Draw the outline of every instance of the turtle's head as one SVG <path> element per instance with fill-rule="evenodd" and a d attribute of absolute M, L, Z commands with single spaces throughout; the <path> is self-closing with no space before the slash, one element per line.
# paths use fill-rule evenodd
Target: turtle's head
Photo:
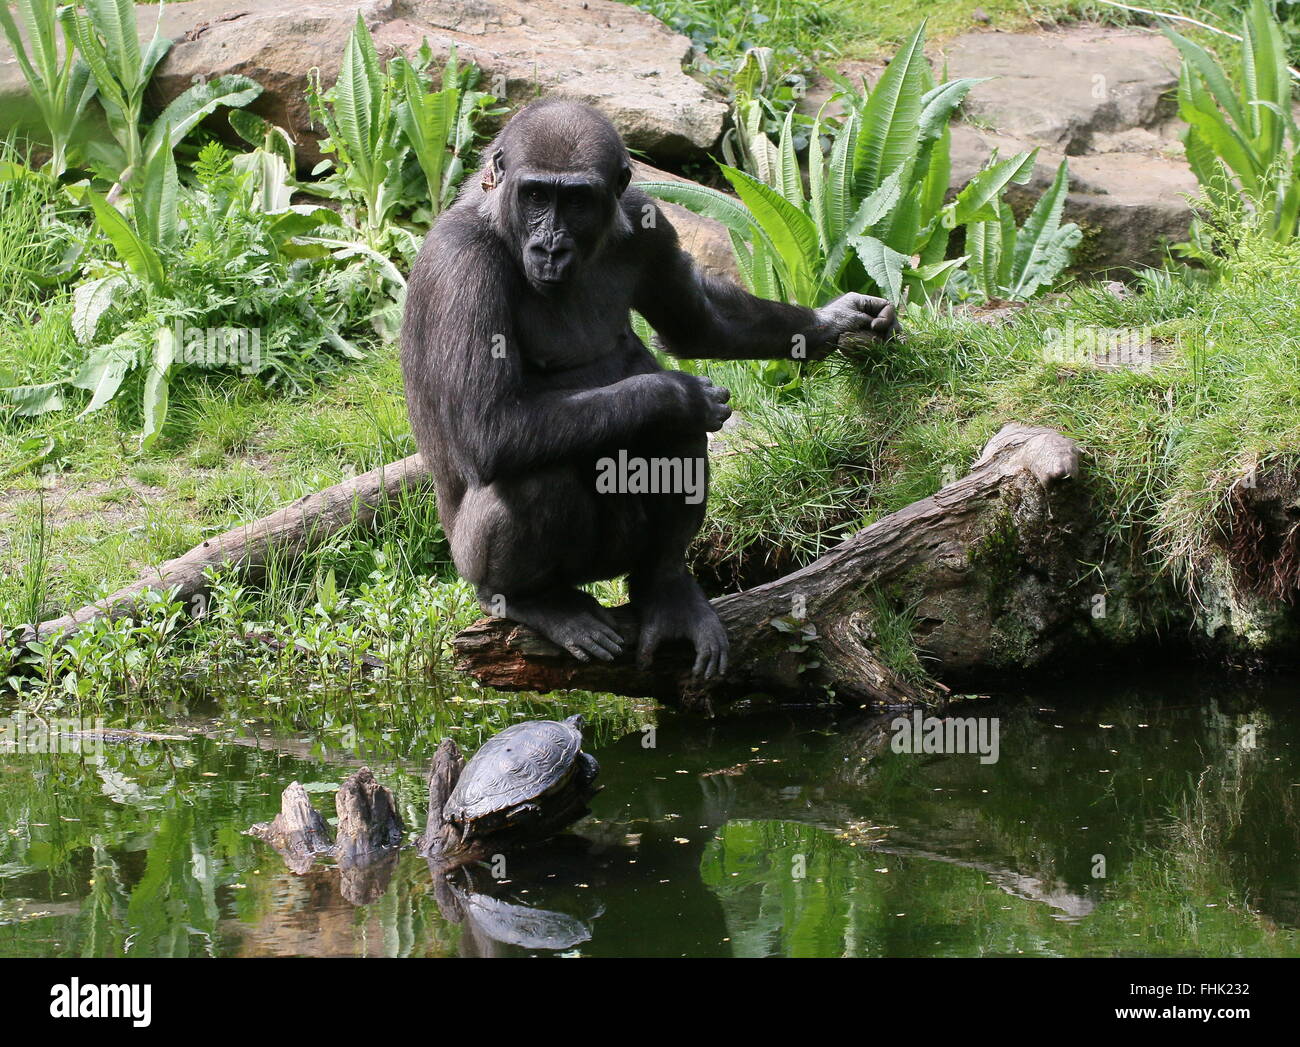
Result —
<path fill-rule="evenodd" d="M 575 714 L 575 715 L 568 717 L 564 722 L 569 725 L 580 731 L 585 727 L 585 718 L 580 714 Z"/>

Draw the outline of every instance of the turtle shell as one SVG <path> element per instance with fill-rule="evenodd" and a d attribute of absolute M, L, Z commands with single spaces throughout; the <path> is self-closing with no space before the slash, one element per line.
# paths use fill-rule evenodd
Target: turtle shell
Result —
<path fill-rule="evenodd" d="M 465 767 L 444 807 L 444 817 L 463 826 L 540 797 L 564 782 L 573 771 L 582 740 L 582 716 L 573 716 L 562 722 L 545 720 L 523 722 L 505 729 L 487 741 Z"/>

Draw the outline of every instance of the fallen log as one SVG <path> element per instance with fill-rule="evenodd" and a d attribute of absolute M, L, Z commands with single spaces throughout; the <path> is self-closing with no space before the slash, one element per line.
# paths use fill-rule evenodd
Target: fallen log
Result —
<path fill-rule="evenodd" d="M 191 613 L 201 613 L 202 604 L 195 599 L 207 592 L 209 568 L 234 567 L 245 581 L 259 581 L 272 561 L 296 559 L 323 543 L 346 525 L 371 526 L 382 506 L 408 492 L 432 491 L 432 479 L 418 454 L 385 465 L 318 492 L 303 497 L 265 517 L 206 540 L 179 557 L 166 562 L 112 594 L 55 619 L 19 628 L 13 638 L 22 647 L 35 640 L 72 632 L 97 619 L 125 617 L 133 612 L 141 596 L 149 590 L 172 590 Z"/>
<path fill-rule="evenodd" d="M 691 653 L 688 644 L 662 648 L 649 670 L 638 669 L 629 653 L 611 662 L 580 662 L 527 627 L 502 619 L 482 619 L 455 637 L 456 668 L 497 689 L 521 690 L 580 689 L 643 696 L 707 710 L 716 702 L 763 694 L 818 697 L 891 706 L 939 699 L 942 689 L 928 681 L 904 677 L 881 661 L 874 647 L 878 601 L 895 587 L 897 602 L 911 609 L 937 662 L 990 659 L 1006 620 L 1045 639 L 1062 631 L 1085 609 L 1068 595 L 1078 578 L 1078 539 L 1084 527 L 1078 486 L 1070 483 L 1078 471 L 1078 445 L 1051 429 L 1009 424 L 993 437 L 967 475 L 857 533 L 808 566 L 773 582 L 712 601 L 731 639 L 730 666 L 725 676 L 704 686 L 690 677 Z M 630 653 L 636 648 L 636 617 L 624 606 L 613 611 Z M 1053 590 L 1056 609 L 1018 606 L 1030 591 Z"/>

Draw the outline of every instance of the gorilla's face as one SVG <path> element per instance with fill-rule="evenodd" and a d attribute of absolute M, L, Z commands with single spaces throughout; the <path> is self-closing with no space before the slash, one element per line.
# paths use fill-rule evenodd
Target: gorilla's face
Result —
<path fill-rule="evenodd" d="M 582 175 L 525 173 L 516 179 L 516 207 L 523 230 L 521 259 L 526 277 L 534 288 L 544 291 L 552 290 L 570 281 L 598 248 L 615 203 L 614 195 L 601 180 Z"/>
<path fill-rule="evenodd" d="M 615 231 L 630 232 L 630 225 L 621 210 L 620 199 L 631 178 L 628 153 L 609 120 L 587 107 L 566 102 L 544 102 L 531 105 L 513 118 L 496 141 L 485 168 L 483 186 L 489 195 L 485 206 L 497 231 L 515 254 L 531 288 L 549 295 L 569 284 L 598 256 L 607 238 Z"/>

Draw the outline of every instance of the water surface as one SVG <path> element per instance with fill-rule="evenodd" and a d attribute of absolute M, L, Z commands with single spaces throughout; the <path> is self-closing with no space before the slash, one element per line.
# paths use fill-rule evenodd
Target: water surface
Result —
<path fill-rule="evenodd" d="M 236 955 L 891 956 L 1054 955 L 1300 955 L 1300 684 L 1198 675 L 1076 684 L 959 706 L 952 714 L 998 717 L 1000 758 L 893 752 L 888 720 L 819 709 L 779 710 L 706 722 L 611 696 L 520 698 L 434 687 L 394 695 L 318 694 L 255 700 L 208 683 L 133 713 L 131 725 L 185 737 L 106 743 L 102 755 L 0 753 L 0 956 Z M 275 814 L 281 789 L 296 778 L 331 817 L 333 787 L 363 762 L 394 790 L 411 833 L 423 826 L 426 762 L 446 732 L 472 750 L 486 735 L 519 718 L 563 715 L 577 708 L 589 715 L 588 748 L 601 762 L 604 790 L 569 839 L 527 856 L 441 879 L 408 848 L 361 890 L 328 864 L 299 876 L 244 829 Z"/>

